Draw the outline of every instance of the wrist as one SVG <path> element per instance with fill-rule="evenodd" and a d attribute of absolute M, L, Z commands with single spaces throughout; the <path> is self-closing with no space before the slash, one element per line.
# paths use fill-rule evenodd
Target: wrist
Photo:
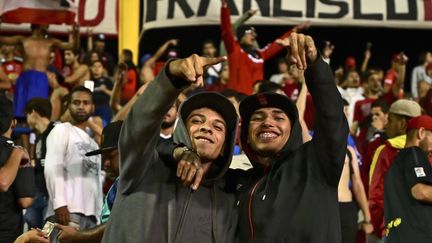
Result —
<path fill-rule="evenodd" d="M 364 220 L 360 223 L 363 224 L 372 224 L 371 220 Z"/>

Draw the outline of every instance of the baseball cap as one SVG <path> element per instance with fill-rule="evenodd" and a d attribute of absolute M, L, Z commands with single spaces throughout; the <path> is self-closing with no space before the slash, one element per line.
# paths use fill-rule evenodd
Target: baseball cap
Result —
<path fill-rule="evenodd" d="M 87 156 L 91 156 L 100 154 L 106 151 L 112 150 L 117 148 L 118 146 L 119 137 L 121 128 L 123 123 L 123 121 L 119 120 L 120 121 L 113 122 L 109 124 L 103 129 L 101 143 L 101 148 L 97 150 L 92 151 L 85 154 Z"/>
<path fill-rule="evenodd" d="M 348 56 L 345 60 L 345 66 L 350 69 L 351 69 L 355 68 L 356 64 L 356 61 L 354 57 L 349 56 L 349 58 Z"/>
<path fill-rule="evenodd" d="M 240 41 L 244 34 L 250 33 L 255 35 L 256 38 L 257 34 L 255 28 L 251 26 L 243 26 L 245 25 L 241 26 L 237 29 L 236 34 L 238 40 Z"/>
<path fill-rule="evenodd" d="M 400 99 L 396 101 L 390 106 L 389 113 L 411 117 L 416 117 L 421 115 L 421 109 L 420 105 L 416 102 L 411 100 L 404 99 Z"/>
<path fill-rule="evenodd" d="M 432 117 L 427 115 L 423 115 L 415 117 L 408 121 L 407 127 L 407 131 L 413 130 L 414 129 L 418 129 L 422 127 L 428 130 L 432 131 Z"/>
<path fill-rule="evenodd" d="M 243 100 L 240 104 L 240 112 L 241 118 L 243 122 L 249 122 L 252 115 L 256 110 L 263 108 L 269 107 L 273 107 L 278 108 L 285 112 L 291 120 L 298 120 L 298 114 L 297 109 L 294 103 L 286 96 L 273 92 L 265 92 L 263 93 L 259 93 L 248 97 Z"/>
<path fill-rule="evenodd" d="M 202 92 L 194 95 L 184 101 L 180 108 L 180 114 L 183 121 L 186 121 L 190 113 L 194 110 L 206 107 L 215 111 L 220 115 L 221 115 L 225 122 L 226 123 L 227 131 L 232 132 L 237 126 L 237 114 L 235 109 L 233 105 L 227 98 L 220 94 L 216 92 Z"/>

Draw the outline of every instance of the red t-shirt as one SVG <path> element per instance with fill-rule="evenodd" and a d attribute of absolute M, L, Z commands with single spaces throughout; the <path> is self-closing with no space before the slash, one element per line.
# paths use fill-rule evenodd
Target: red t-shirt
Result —
<path fill-rule="evenodd" d="M 284 85 L 283 90 L 288 97 L 293 101 L 296 101 L 298 97 L 299 93 L 299 90 L 298 83 L 295 82 L 291 84 L 285 84 L 285 87 Z"/>

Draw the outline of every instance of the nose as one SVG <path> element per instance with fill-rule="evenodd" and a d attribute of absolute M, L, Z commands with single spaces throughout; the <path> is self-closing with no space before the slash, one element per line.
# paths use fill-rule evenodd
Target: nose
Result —
<path fill-rule="evenodd" d="M 212 133 L 212 131 L 210 127 L 207 123 L 203 123 L 200 128 L 200 132 L 208 133 Z"/>
<path fill-rule="evenodd" d="M 273 119 L 269 118 L 271 117 L 266 117 L 263 121 L 261 125 L 261 126 L 266 127 L 272 127 L 273 125 Z"/>

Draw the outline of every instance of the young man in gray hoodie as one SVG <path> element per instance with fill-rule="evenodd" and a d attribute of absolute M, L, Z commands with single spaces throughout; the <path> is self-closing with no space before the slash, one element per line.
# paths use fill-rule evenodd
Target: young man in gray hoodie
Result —
<path fill-rule="evenodd" d="M 187 162 L 177 170 L 177 162 L 161 157 L 156 150 L 160 127 L 164 116 L 183 89 L 193 84 L 198 86 L 202 85 L 204 68 L 225 60 L 225 58 L 205 58 L 194 54 L 187 58 L 170 61 L 136 102 L 123 125 L 119 140 L 120 162 L 120 176 L 116 199 L 102 242 L 156 242 L 234 242 L 237 218 L 234 196 L 224 191 L 225 175 L 231 161 L 237 124 L 237 113 L 229 100 L 216 93 L 200 93 L 186 100 L 180 109 L 180 118 L 173 138 L 180 144 L 173 157 L 194 156 L 198 159 Z M 203 178 L 200 188 L 192 178 Z M 190 187 L 184 186 L 184 182 L 191 183 Z"/>

